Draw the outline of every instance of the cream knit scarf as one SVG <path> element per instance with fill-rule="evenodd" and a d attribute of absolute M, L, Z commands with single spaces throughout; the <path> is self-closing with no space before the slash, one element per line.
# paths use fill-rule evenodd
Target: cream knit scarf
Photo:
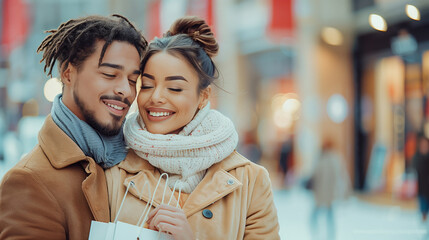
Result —
<path fill-rule="evenodd" d="M 176 134 L 153 134 L 147 131 L 141 118 L 138 112 L 131 114 L 127 119 L 124 125 L 124 134 L 127 145 L 135 151 L 137 155 L 148 161 L 152 165 L 169 174 L 169 179 L 168 184 L 171 189 L 177 181 L 177 188 L 181 188 L 183 192 L 191 193 L 203 178 L 207 169 L 214 164 L 220 162 L 232 153 L 236 148 L 238 141 L 238 135 L 232 121 L 217 111 L 210 109 L 210 103 L 207 106 L 200 110 L 196 115 L 193 120 L 186 125 L 180 133 Z"/>

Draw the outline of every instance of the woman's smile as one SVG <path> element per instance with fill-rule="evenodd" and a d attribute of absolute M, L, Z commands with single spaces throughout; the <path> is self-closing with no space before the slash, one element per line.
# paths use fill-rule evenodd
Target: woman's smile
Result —
<path fill-rule="evenodd" d="M 159 108 L 150 108 L 146 110 L 147 116 L 147 117 L 149 121 L 163 121 L 168 119 L 172 117 L 175 113 L 175 112 L 170 110 Z"/>

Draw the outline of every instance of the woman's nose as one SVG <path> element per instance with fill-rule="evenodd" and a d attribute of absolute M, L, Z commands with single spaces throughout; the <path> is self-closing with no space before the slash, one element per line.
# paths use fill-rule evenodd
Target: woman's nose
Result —
<path fill-rule="evenodd" d="M 162 90 L 163 89 L 157 88 L 155 86 L 155 88 L 152 94 L 151 98 L 152 102 L 157 103 L 163 103 L 165 102 L 165 98 L 163 93 Z"/>

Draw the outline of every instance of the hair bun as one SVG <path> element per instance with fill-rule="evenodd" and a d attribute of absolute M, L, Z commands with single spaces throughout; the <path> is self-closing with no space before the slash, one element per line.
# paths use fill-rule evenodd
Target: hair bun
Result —
<path fill-rule="evenodd" d="M 191 16 L 186 16 L 188 17 L 183 17 L 176 20 L 172 25 L 167 35 L 187 34 L 190 37 L 202 47 L 207 54 L 211 57 L 213 57 L 217 55 L 219 47 L 213 33 L 207 23 L 202 19 L 197 17 Z"/>

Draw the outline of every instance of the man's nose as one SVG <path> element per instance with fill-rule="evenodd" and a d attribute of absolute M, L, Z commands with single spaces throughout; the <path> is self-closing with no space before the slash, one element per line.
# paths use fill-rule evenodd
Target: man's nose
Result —
<path fill-rule="evenodd" d="M 119 80 L 115 87 L 115 94 L 123 96 L 125 98 L 127 98 L 133 95 L 133 91 L 134 92 L 132 88 L 134 87 L 135 89 L 135 86 L 131 86 L 129 81 L 127 77 L 124 77 Z"/>

